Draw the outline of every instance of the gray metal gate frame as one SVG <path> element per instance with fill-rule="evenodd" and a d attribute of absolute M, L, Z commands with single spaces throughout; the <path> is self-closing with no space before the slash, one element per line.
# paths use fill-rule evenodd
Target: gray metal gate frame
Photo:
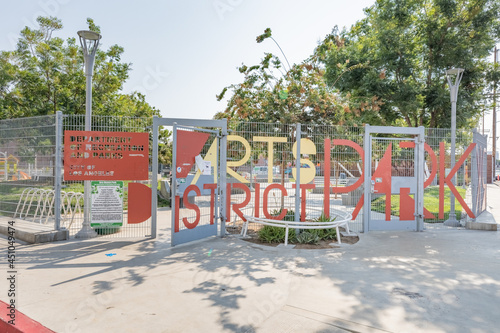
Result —
<path fill-rule="evenodd" d="M 472 195 L 472 212 L 476 217 L 486 210 L 487 194 L 486 188 L 487 170 L 487 136 L 482 135 L 475 130 L 473 132 L 473 141 L 476 145 L 472 154 L 471 155 L 471 169 L 472 187 L 471 191 Z"/>
<path fill-rule="evenodd" d="M 365 125 L 364 150 L 364 176 L 364 194 L 363 217 L 363 232 L 370 231 L 371 203 L 371 181 L 372 175 L 371 168 L 372 146 L 372 133 L 385 134 L 416 135 L 415 146 L 415 164 L 417 168 L 415 171 L 417 182 L 415 197 L 416 205 L 415 215 L 416 231 L 423 231 L 424 215 L 423 201 L 424 197 L 424 168 L 423 166 L 425 161 L 424 156 L 425 130 L 423 126 L 416 128 L 409 127 L 403 128 L 396 127 L 376 126 Z M 407 228 L 398 229 L 397 223 L 389 230 L 407 230 Z"/>
<path fill-rule="evenodd" d="M 158 182 L 157 178 L 158 170 L 158 139 L 160 126 L 174 126 L 191 127 L 195 130 L 201 130 L 198 128 L 219 128 L 221 131 L 220 141 L 219 170 L 220 174 L 218 178 L 219 206 L 219 211 L 214 214 L 220 218 L 220 237 L 224 237 L 226 232 L 225 223 L 227 215 L 226 199 L 227 159 L 227 119 L 217 120 L 184 119 L 182 118 L 160 118 L 154 115 L 153 120 L 153 154 L 152 159 L 153 163 L 152 170 L 152 204 L 151 208 L 152 224 L 152 238 L 156 238 L 157 232 L 157 190 Z M 171 200 L 175 200 L 175 187 L 172 183 L 171 189 L 172 193 Z M 173 159 L 176 153 L 176 141 L 174 136 L 173 149 Z M 172 218 L 172 225 L 171 230 L 172 236 L 174 231 L 174 218 Z M 172 246 L 181 244 L 180 243 L 174 244 L 171 236 Z M 175 181 L 175 165 L 173 171 Z"/>

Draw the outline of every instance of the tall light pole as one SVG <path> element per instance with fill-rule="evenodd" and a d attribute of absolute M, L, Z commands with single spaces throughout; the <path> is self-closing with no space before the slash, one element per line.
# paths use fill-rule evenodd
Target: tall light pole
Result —
<path fill-rule="evenodd" d="M 494 82 L 493 93 L 493 109 L 492 130 L 492 177 L 493 181 L 495 180 L 496 172 L 496 122 L 497 124 L 496 117 L 496 83 L 498 82 Z M 498 50 L 496 46 L 495 45 L 494 54 L 494 63 L 496 66 L 497 62 L 497 54 L 499 50 Z"/>
<path fill-rule="evenodd" d="M 92 79 L 95 56 L 100 40 L 102 36 L 96 32 L 90 31 L 78 31 L 80 42 L 82 46 L 84 57 L 86 84 L 86 103 L 85 126 L 85 131 L 91 131 L 92 103 Z M 77 238 L 92 238 L 97 236 L 97 233 L 90 227 L 91 213 L 91 184 L 89 180 L 84 180 L 84 219 L 82 229 L 74 236 Z"/>
<path fill-rule="evenodd" d="M 456 125 L 456 106 L 458 94 L 458 87 L 460 82 L 462 78 L 464 69 L 460 68 L 454 68 L 446 71 L 446 76 L 450 90 L 450 99 L 452 107 L 451 124 L 451 151 L 450 170 L 454 168 L 455 162 L 455 157 Z M 455 227 L 461 226 L 458 220 L 457 222 L 455 211 L 455 198 L 452 192 L 450 192 L 450 209 L 449 218 L 444 223 L 444 225 Z M 455 176 L 452 179 L 452 184 L 455 185 Z"/>

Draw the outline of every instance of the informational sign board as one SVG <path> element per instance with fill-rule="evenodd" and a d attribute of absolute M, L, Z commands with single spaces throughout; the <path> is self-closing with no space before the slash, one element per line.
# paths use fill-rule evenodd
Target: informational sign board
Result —
<path fill-rule="evenodd" d="M 148 180 L 149 155 L 149 137 L 147 133 L 110 132 L 92 131 L 65 131 L 64 140 L 64 180 Z"/>
<path fill-rule="evenodd" d="M 123 223 L 123 181 L 91 181 L 91 203 L 92 201 L 91 210 L 91 227 L 120 227 Z"/>

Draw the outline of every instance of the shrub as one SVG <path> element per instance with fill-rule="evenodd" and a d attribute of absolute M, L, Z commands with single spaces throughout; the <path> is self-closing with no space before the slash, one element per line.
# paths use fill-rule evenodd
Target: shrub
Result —
<path fill-rule="evenodd" d="M 316 244 L 321 240 L 337 240 L 336 228 L 320 229 L 311 229 L 303 230 L 297 236 L 295 229 L 291 228 L 290 227 L 288 235 L 288 243 Z M 258 232 L 258 237 L 261 241 L 269 243 L 283 243 L 285 239 L 285 235 L 286 229 L 282 227 L 277 227 L 264 225 Z M 334 221 L 336 217 L 327 217 L 323 214 L 314 221 L 319 222 L 327 222 Z M 283 219 L 285 221 L 295 221 L 295 214 L 293 210 L 289 210 Z M 274 210 L 270 215 L 277 216 L 283 211 L 281 210 Z"/>
<path fill-rule="evenodd" d="M 295 214 L 293 210 L 287 210 L 287 212 L 284 218 L 283 217 L 283 221 L 295 221 Z M 282 213 L 282 209 L 278 209 L 280 210 L 273 210 L 271 213 L 272 216 L 274 217 L 278 216 Z"/>
<path fill-rule="evenodd" d="M 303 244 L 318 244 L 319 240 L 320 242 L 320 237 L 315 233 L 307 231 L 304 231 L 298 235 L 297 238 L 297 242 Z"/>
<path fill-rule="evenodd" d="M 317 222 L 331 222 L 335 221 L 336 217 L 327 217 L 323 212 L 319 217 L 314 220 Z"/>
<path fill-rule="evenodd" d="M 283 243 L 285 240 L 285 235 L 286 229 L 281 227 L 276 227 L 264 225 L 258 232 L 258 236 L 261 241 L 269 243 Z M 295 229 L 290 228 L 288 235 L 288 242 L 292 243 L 296 242 L 296 234 Z M 287 213 L 283 219 L 285 221 L 295 221 L 295 214 L 293 210 L 288 210 Z M 283 210 L 281 209 L 272 211 L 271 216 L 279 216 Z"/>
<path fill-rule="evenodd" d="M 318 236 L 320 240 L 332 240 L 337 239 L 337 235 L 336 230 L 335 228 L 330 228 L 328 229 L 310 229 L 309 232 L 314 234 Z M 337 217 L 326 217 L 323 212 L 319 217 L 315 219 L 315 222 L 330 222 L 334 221 Z"/>
<path fill-rule="evenodd" d="M 269 243 L 283 243 L 285 240 L 286 229 L 281 227 L 277 227 L 265 225 L 258 231 L 258 236 L 261 241 Z M 292 243 L 296 241 L 295 229 L 289 229 L 288 236 L 288 243 Z"/>

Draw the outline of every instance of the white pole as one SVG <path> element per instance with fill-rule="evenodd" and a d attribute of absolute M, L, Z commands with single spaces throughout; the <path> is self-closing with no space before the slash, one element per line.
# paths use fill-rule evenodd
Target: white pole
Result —
<path fill-rule="evenodd" d="M 493 115 L 492 122 L 492 176 L 493 182 L 496 178 L 496 151 L 497 153 L 496 144 L 497 139 L 496 128 L 496 122 L 497 124 L 496 115 L 496 81 L 493 88 L 493 110 L 492 117 Z M 495 45 L 494 54 L 494 63 L 496 66 L 497 62 L 497 53 L 498 51 L 496 46 Z"/>
<path fill-rule="evenodd" d="M 85 71 L 86 81 L 86 103 L 85 126 L 85 131 L 91 131 L 92 103 L 92 79 L 95 55 L 101 36 L 95 32 L 85 31 L 79 31 L 80 41 L 81 42 L 84 54 Z M 77 238 L 84 238 L 84 239 L 96 237 L 97 233 L 91 227 L 91 180 L 84 180 L 84 219 L 82 229 L 74 236 Z M 90 41 L 89 45 L 86 41 Z M 91 46 L 90 50 L 87 48 Z"/>
<path fill-rule="evenodd" d="M 300 185 L 300 180 L 301 176 L 300 174 L 301 166 L 301 161 L 300 163 L 301 157 L 301 124 L 297 122 L 296 127 L 296 178 L 295 183 L 296 181 L 295 198 L 295 212 L 294 221 L 300 221 L 300 205 L 301 201 L 300 194 L 301 196 Z"/>
<path fill-rule="evenodd" d="M 459 68 L 455 69 L 447 70 L 447 78 L 450 88 L 450 99 L 452 107 L 451 122 L 451 150 L 450 171 L 452 170 L 455 164 L 456 136 L 456 106 L 458 94 L 458 87 L 462 77 L 463 69 Z M 444 225 L 449 226 L 456 227 L 460 226 L 460 222 L 456 220 L 455 207 L 455 199 L 454 194 L 450 191 L 450 209 L 449 218 L 444 223 Z M 456 75 L 454 84 L 450 76 L 450 75 Z M 451 180 L 453 185 L 456 185 L 455 178 L 454 176 Z"/>

